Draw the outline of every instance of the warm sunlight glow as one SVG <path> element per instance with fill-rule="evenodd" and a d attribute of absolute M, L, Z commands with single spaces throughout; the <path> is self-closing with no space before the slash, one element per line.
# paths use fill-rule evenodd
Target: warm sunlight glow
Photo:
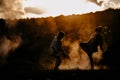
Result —
<path fill-rule="evenodd" d="M 66 15 L 78 14 L 82 14 L 92 12 L 101 11 L 105 10 L 109 8 L 118 9 L 120 9 L 120 0 L 0 0 L 0 16 L 1 18 L 10 19 L 28 18 L 35 17 L 33 18 L 40 17 L 47 17 L 51 16 L 53 17 L 61 15 L 67 16 Z"/>
<path fill-rule="evenodd" d="M 26 13 L 27 14 L 22 17 L 42 17 L 51 16 L 66 15 L 77 14 L 81 14 L 91 12 L 93 12 L 98 11 L 103 9 L 101 7 L 96 5 L 96 4 L 89 2 L 88 2 L 85 0 L 26 0 L 23 2 L 23 6 L 24 8 L 26 7 L 30 7 L 39 8 L 39 9 L 42 13 L 40 14 Z"/>

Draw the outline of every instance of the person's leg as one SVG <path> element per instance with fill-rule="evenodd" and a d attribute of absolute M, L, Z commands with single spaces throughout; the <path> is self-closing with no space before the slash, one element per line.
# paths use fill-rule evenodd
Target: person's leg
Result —
<path fill-rule="evenodd" d="M 56 57 L 57 60 L 55 64 L 54 70 L 58 70 L 58 68 L 60 65 L 62 61 L 61 61 L 60 57 Z"/>
<path fill-rule="evenodd" d="M 88 54 L 90 51 L 88 43 L 80 43 L 80 47 Z"/>
<path fill-rule="evenodd" d="M 94 65 L 92 55 L 91 53 L 89 56 L 88 54 L 91 64 L 91 69 L 94 69 Z"/>

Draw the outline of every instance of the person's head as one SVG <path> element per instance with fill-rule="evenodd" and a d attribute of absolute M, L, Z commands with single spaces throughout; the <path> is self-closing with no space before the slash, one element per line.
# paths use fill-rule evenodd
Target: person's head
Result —
<path fill-rule="evenodd" d="M 57 35 L 57 39 L 61 40 L 64 36 L 66 34 L 62 31 L 60 31 Z"/>
<path fill-rule="evenodd" d="M 97 26 L 99 27 L 96 27 L 95 31 L 98 32 L 102 32 L 102 26 Z"/>

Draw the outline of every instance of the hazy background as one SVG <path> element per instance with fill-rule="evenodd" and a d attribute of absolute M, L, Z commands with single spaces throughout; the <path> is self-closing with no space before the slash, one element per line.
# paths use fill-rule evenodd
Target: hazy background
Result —
<path fill-rule="evenodd" d="M 94 31 L 95 27 L 99 26 L 100 25 L 104 27 L 104 36 L 105 41 L 104 44 L 104 48 L 106 51 L 104 54 L 99 48 L 99 51 L 93 54 L 94 64 L 95 62 L 94 66 L 95 70 L 116 69 L 118 68 L 118 60 L 119 60 L 118 56 L 119 52 L 115 52 L 119 49 L 115 46 L 120 43 L 118 42 L 119 36 L 119 24 L 120 26 L 119 19 L 120 15 L 119 14 L 119 9 L 114 10 L 112 9 L 107 9 L 109 10 L 93 13 L 89 13 L 81 15 L 75 15 L 75 14 L 67 16 L 61 15 L 56 17 L 36 18 L 16 19 L 13 20 L 5 19 L 6 23 L 6 27 L 4 33 L 5 33 L 0 39 L 0 48 L 0 53 L 1 59 L 0 61 L 1 67 L 6 65 L 9 66 L 8 69 L 14 69 L 20 71 L 24 70 L 28 70 L 29 71 L 38 69 L 39 70 L 52 70 L 54 66 L 55 60 L 49 53 L 49 48 L 51 41 L 56 34 L 60 31 L 64 31 L 65 32 L 65 36 L 63 40 L 63 44 L 66 51 L 69 53 L 71 60 L 65 59 L 63 59 L 63 61 L 59 68 L 59 69 L 64 70 L 78 69 L 79 70 L 89 70 L 90 68 L 90 62 L 88 57 L 86 53 L 79 47 L 79 43 L 85 41 L 87 41 L 91 33 Z"/>
<path fill-rule="evenodd" d="M 84 79 L 98 80 L 98 78 L 102 80 L 106 79 L 106 80 L 118 78 L 116 75 L 114 78 L 113 74 L 115 75 L 120 68 L 119 59 L 119 45 L 120 40 L 119 39 L 120 30 L 119 28 L 120 24 L 119 20 L 120 16 L 120 0 L 59 0 L 61 1 L 55 0 L 0 0 L 0 19 L 5 21 L 6 23 L 4 27 L 0 26 L 0 66 L 1 78 L 9 78 L 13 79 L 17 76 L 22 77 L 24 76 L 28 79 L 38 78 L 41 80 L 64 80 L 65 78 L 70 79 L 77 79 L 82 80 L 80 79 L 86 80 Z M 105 51 L 104 53 L 99 49 L 97 53 L 93 53 L 94 65 L 94 70 L 92 71 L 90 67 L 90 62 L 88 57 L 86 53 L 79 46 L 79 42 L 87 41 L 90 35 L 94 30 L 98 26 L 103 26 L 104 30 L 104 47 Z M 59 31 L 65 31 L 65 36 L 63 40 L 63 44 L 64 48 L 70 56 L 70 60 L 66 59 L 62 59 L 62 63 L 59 68 L 61 70 L 57 72 L 52 71 L 56 60 L 49 54 L 49 47 L 51 42 L 53 38 Z M 1 21 L 0 24 L 4 24 Z"/>

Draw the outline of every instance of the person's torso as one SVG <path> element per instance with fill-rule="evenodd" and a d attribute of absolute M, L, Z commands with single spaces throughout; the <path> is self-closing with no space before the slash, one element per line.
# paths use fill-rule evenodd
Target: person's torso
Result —
<path fill-rule="evenodd" d="M 50 46 L 50 52 L 53 54 L 57 55 L 61 55 L 61 49 L 62 45 L 60 40 L 59 40 L 55 37 L 52 41 L 51 45 Z"/>
<path fill-rule="evenodd" d="M 91 52 L 96 52 L 99 44 L 101 43 L 99 42 L 103 39 L 100 38 L 102 38 L 101 34 L 97 33 L 93 33 L 95 34 L 92 34 L 88 42 L 89 47 L 90 47 Z"/>

